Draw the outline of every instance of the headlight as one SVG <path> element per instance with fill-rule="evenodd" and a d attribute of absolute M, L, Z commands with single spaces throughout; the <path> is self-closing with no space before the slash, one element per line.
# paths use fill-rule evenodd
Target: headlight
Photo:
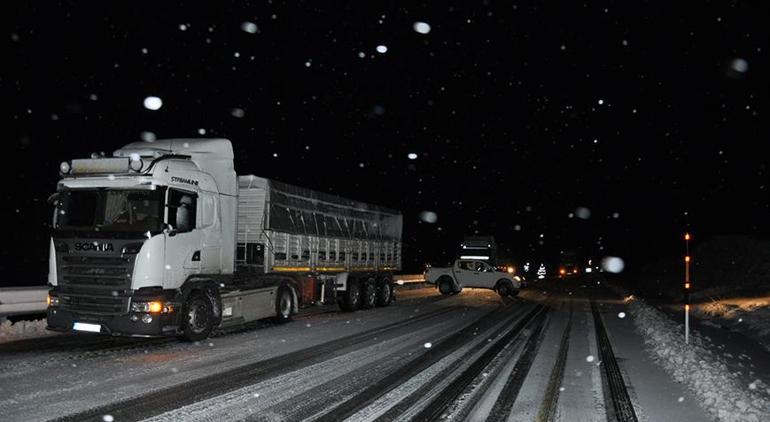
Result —
<path fill-rule="evenodd" d="M 49 294 L 47 297 L 47 306 L 52 307 L 57 307 L 59 304 L 59 300 L 58 296 L 53 296 Z"/>
<path fill-rule="evenodd" d="M 160 301 L 152 301 L 148 302 L 132 302 L 131 307 L 132 312 L 149 313 L 168 313 L 173 312 L 173 307 L 170 303 L 165 303 L 165 304 Z"/>

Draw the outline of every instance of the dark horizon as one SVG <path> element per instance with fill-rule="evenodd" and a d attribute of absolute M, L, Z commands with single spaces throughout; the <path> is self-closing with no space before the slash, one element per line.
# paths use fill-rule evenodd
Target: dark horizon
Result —
<path fill-rule="evenodd" d="M 253 174 L 403 211 L 404 270 L 419 271 L 425 262 L 441 263 L 451 258 L 464 234 L 494 235 L 503 251 L 514 259 L 556 259 L 560 250 L 579 248 L 592 256 L 623 257 L 628 272 L 656 259 L 674 259 L 682 253 L 684 231 L 694 234 L 694 245 L 716 235 L 735 234 L 766 238 L 770 235 L 767 159 L 760 146 L 769 132 L 764 116 L 768 92 L 767 28 L 759 2 L 700 5 L 696 13 L 684 5 L 627 5 L 608 2 L 589 5 L 419 5 L 401 8 L 349 4 L 333 12 L 302 3 L 253 5 L 230 4 L 218 10 L 195 5 L 3 4 L 11 23 L 3 43 L 6 63 L 1 80 L 11 114 L 11 189 L 6 191 L 5 219 L 12 228 L 9 245 L 2 249 L 3 285 L 45 283 L 52 208 L 45 201 L 57 186 L 59 162 L 117 148 L 145 137 L 225 137 L 233 140 L 238 174 Z M 164 102 L 158 111 L 142 107 L 147 96 L 159 96 Z M 428 22 L 431 31 L 423 35 L 412 28 L 416 22 Z M 420 221 L 421 211 L 436 212 L 436 223 Z"/>

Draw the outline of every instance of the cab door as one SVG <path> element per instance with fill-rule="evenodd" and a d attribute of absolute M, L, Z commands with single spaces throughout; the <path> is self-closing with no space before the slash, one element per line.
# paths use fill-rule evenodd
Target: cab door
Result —
<path fill-rule="evenodd" d="M 169 288 L 177 288 L 191 275 L 200 273 L 201 267 L 202 235 L 200 230 L 196 230 L 198 222 L 198 195 L 194 192 L 177 189 L 169 188 L 166 195 L 166 220 L 167 228 L 164 233 L 165 239 L 165 268 L 164 287 Z"/>
<path fill-rule="evenodd" d="M 462 260 L 458 260 L 455 269 L 455 273 L 457 280 L 461 287 L 477 287 L 478 281 L 478 277 L 479 273 L 476 269 L 476 263 L 473 261 Z"/>
<path fill-rule="evenodd" d="M 494 288 L 497 281 L 501 278 L 501 274 L 495 268 L 488 264 L 484 262 L 476 262 L 477 267 L 478 271 L 478 279 L 479 287 L 490 288 Z"/>
<path fill-rule="evenodd" d="M 199 202 L 200 226 L 195 229 L 200 231 L 202 238 L 200 268 L 202 274 L 216 274 L 221 273 L 221 257 L 222 247 L 221 224 L 218 214 L 218 199 L 217 195 L 207 192 L 201 192 Z"/>

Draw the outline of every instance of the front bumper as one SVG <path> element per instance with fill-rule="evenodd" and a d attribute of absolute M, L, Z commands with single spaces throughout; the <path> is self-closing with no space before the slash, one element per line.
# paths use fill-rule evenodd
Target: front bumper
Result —
<path fill-rule="evenodd" d="M 179 314 L 180 308 L 174 304 L 172 313 L 164 313 L 130 312 L 118 315 L 99 315 L 72 309 L 68 309 L 64 306 L 49 306 L 47 310 L 47 330 L 63 332 L 83 332 L 74 329 L 75 323 L 95 324 L 100 326 L 99 333 L 86 331 L 88 333 L 117 336 L 146 337 L 161 337 L 175 335 L 179 333 L 180 318 Z M 147 301 L 158 300 L 168 303 L 167 297 L 173 294 L 162 294 L 150 296 L 135 295 L 129 300 L 136 301 Z M 52 294 L 58 296 L 60 292 L 54 287 Z M 60 293 L 66 296 L 68 293 Z M 147 316 L 152 317 L 149 321 Z"/>
<path fill-rule="evenodd" d="M 174 335 L 178 333 L 178 327 L 176 315 L 164 314 L 150 314 L 153 320 L 148 323 L 142 321 L 142 314 L 136 313 L 125 315 L 104 317 L 104 316 L 83 315 L 64 310 L 49 308 L 47 312 L 47 329 L 53 331 L 81 333 L 73 328 L 76 322 L 91 324 L 98 324 L 101 328 L 98 334 L 118 336 L 147 337 L 161 337 Z M 131 315 L 137 315 L 136 320 L 132 320 Z"/>

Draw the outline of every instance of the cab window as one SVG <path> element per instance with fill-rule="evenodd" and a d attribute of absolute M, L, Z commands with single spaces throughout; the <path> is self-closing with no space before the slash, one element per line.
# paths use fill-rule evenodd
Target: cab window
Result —
<path fill-rule="evenodd" d="M 172 230 L 179 232 L 189 232 L 196 228 L 197 202 L 197 194 L 189 192 L 173 189 L 168 189 L 167 205 L 168 210 L 167 219 L 167 223 L 171 226 Z"/>

